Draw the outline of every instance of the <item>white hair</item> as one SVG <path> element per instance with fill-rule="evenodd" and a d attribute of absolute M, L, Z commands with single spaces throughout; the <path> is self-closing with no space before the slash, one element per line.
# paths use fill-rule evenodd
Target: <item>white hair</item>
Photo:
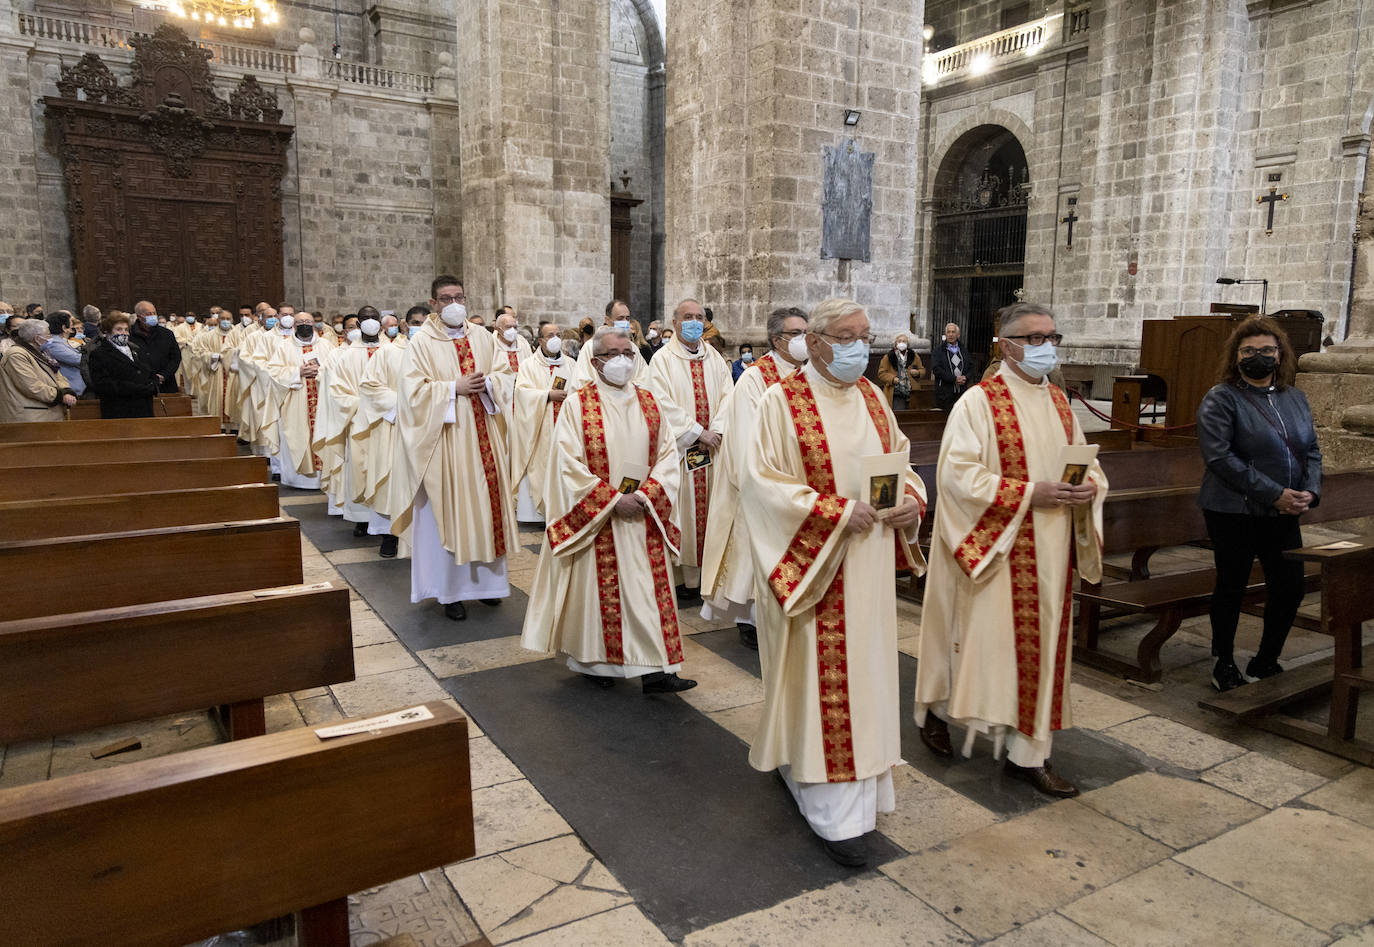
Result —
<path fill-rule="evenodd" d="M 596 356 L 604 354 L 605 350 L 605 340 L 612 337 L 617 337 L 630 340 L 630 335 L 628 331 L 611 325 L 597 328 L 591 340 L 592 354 Z"/>
<path fill-rule="evenodd" d="M 27 318 L 20 325 L 16 333 L 20 342 L 27 343 L 32 343 L 42 336 L 49 334 L 49 328 L 45 319 Z"/>
<path fill-rule="evenodd" d="M 812 310 L 808 322 L 808 331 L 816 333 L 825 333 L 833 323 L 854 313 L 863 311 L 863 306 L 851 299 L 838 297 L 832 297 L 821 302 Z"/>

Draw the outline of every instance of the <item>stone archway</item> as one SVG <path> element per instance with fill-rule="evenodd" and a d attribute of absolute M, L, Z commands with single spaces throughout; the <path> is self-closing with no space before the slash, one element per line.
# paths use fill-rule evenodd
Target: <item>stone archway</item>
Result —
<path fill-rule="evenodd" d="M 1023 146 L 1012 132 L 1001 125 L 983 124 L 966 131 L 949 147 L 936 173 L 932 193 L 934 212 L 930 273 L 932 290 L 931 326 L 936 336 L 948 322 L 959 325 L 969 351 L 985 357 L 991 351 L 995 310 L 1015 301 L 1015 291 L 1023 285 L 1025 258 L 1027 207 L 1030 190 L 1030 175 Z"/>

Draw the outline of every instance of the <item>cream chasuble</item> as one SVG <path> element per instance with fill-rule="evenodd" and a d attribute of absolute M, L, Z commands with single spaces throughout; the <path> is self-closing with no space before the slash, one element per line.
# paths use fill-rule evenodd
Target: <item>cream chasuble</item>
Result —
<path fill-rule="evenodd" d="M 869 496 L 862 472 L 863 456 L 908 451 L 909 445 L 880 391 L 864 378 L 851 387 L 829 383 L 809 365 L 766 392 L 759 405 L 756 449 L 747 453 L 739 503 L 752 514 L 748 534 L 755 567 L 759 647 L 770 655 L 763 713 L 750 754 L 750 765 L 762 771 L 790 765 L 790 778 L 797 783 L 851 782 L 881 775 L 900 760 L 895 581 L 897 568 L 924 569 L 915 541 L 919 523 L 900 536 L 881 523 L 860 536 L 845 533 L 854 501 Z M 908 468 L 904 493 L 925 504 L 924 484 Z"/>
<path fill-rule="evenodd" d="M 236 426 L 238 422 L 237 411 L 238 377 L 229 370 L 234 351 L 230 333 L 216 328 L 201 333 L 193 346 L 193 359 L 199 371 L 201 390 L 200 413 L 220 417 L 222 425 Z"/>
<path fill-rule="evenodd" d="M 350 436 L 354 450 L 364 449 L 367 458 L 361 488 L 355 499 L 382 516 L 391 517 L 394 513 L 392 495 L 394 453 L 398 440 L 395 436 L 397 409 L 397 387 L 406 350 L 395 342 L 381 347 L 367 363 L 360 379 L 357 412 Z"/>
<path fill-rule="evenodd" d="M 177 373 L 177 377 L 182 391 L 195 398 L 198 391 L 198 382 L 197 371 L 192 360 L 192 344 L 199 328 L 199 323 L 189 324 L 183 323 L 172 328 L 181 352 L 181 363 Z"/>
<path fill-rule="evenodd" d="M 648 386 L 659 401 L 681 456 L 705 430 L 722 433 L 724 421 L 722 407 L 733 386 L 729 363 L 709 344 L 699 341 L 696 353 L 689 351 L 675 336 L 661 347 L 649 365 Z M 678 561 L 685 567 L 699 567 L 703 560 L 708 518 L 711 483 L 716 478 L 716 455 L 708 467 L 687 471 L 685 457 L 682 461 L 682 488 L 678 503 L 682 510 L 683 543 Z"/>
<path fill-rule="evenodd" d="M 322 351 L 320 358 L 320 371 L 317 377 L 319 396 L 312 432 L 311 448 L 318 458 L 321 489 L 329 495 L 331 502 L 330 514 L 343 515 L 351 521 L 357 521 L 357 516 L 348 516 L 345 510 L 344 451 L 345 441 L 341 435 L 330 436 L 343 427 L 330 384 L 335 365 L 351 348 L 354 343 L 346 343 Z"/>
<path fill-rule="evenodd" d="M 559 403 L 551 402 L 548 396 L 557 378 L 563 379 L 566 391 L 572 361 L 561 357 L 554 361 L 545 355 L 542 347 L 522 362 L 515 388 L 513 408 L 514 420 L 513 429 L 521 433 L 510 439 L 511 465 L 511 483 L 517 485 L 528 476 L 530 491 L 537 509 L 548 518 L 545 508 L 546 476 L 556 423 L 566 401 Z"/>
<path fill-rule="evenodd" d="M 251 445 L 255 442 L 259 419 L 258 407 L 253 397 L 253 386 L 256 376 L 256 365 L 250 356 L 266 334 L 260 325 L 256 323 L 241 334 L 231 362 L 231 370 L 238 375 L 238 391 L 237 408 L 240 419 L 239 438 Z"/>
<path fill-rule="evenodd" d="M 325 446 L 341 458 L 342 470 L 332 492 L 346 505 L 351 505 L 355 510 L 364 509 L 367 505 L 358 503 L 358 495 L 366 489 L 367 442 L 353 440 L 351 433 L 355 426 L 362 426 L 357 419 L 361 381 L 369 362 L 384 348 L 380 343 L 369 346 L 360 340 L 343 349 L 331 360 L 327 388 L 330 410 L 325 436 Z"/>
<path fill-rule="evenodd" d="M 279 347 L 292 344 L 292 331 L 278 328 L 263 333 L 263 339 L 252 355 L 255 365 L 254 398 L 259 407 L 257 441 L 264 452 L 275 460 L 280 451 L 280 429 L 279 425 L 280 401 L 278 390 L 268 370 L 268 366 L 274 353 Z"/>
<path fill-rule="evenodd" d="M 1108 484 L 1096 462 L 1088 473 L 1099 489 L 1092 507 L 1031 510 L 1033 483 L 1061 480 L 1060 453 L 1065 444 L 1085 442 L 1064 393 L 1052 384 L 1023 381 L 1005 363 L 996 376 L 970 389 L 951 409 L 937 465 L 938 498 L 924 603 L 915 701 L 918 723 L 932 706 L 939 716 L 970 728 L 963 752 L 970 753 L 973 732 L 989 732 L 997 739 L 1011 730 L 1046 745 L 1054 731 L 1071 726 L 1068 696 L 1071 664 L 1070 613 L 1074 559 L 1081 574 L 1090 581 L 1100 580 L 1102 511 Z"/>
<path fill-rule="evenodd" d="M 274 384 L 278 399 L 278 431 L 280 444 L 284 450 L 282 475 L 283 483 L 299 477 L 314 478 L 320 472 L 321 460 L 311 449 L 312 433 L 316 421 L 320 395 L 320 375 L 310 379 L 302 378 L 301 369 L 307 361 L 318 361 L 324 354 L 317 344 L 304 344 L 293 335 L 289 342 L 277 346 L 269 358 L 267 370 Z M 286 461 L 289 455 L 291 470 L 287 469 Z"/>
<path fill-rule="evenodd" d="M 747 534 L 748 516 L 739 514 L 740 483 L 746 469 L 746 455 L 756 442 L 758 405 L 767 390 L 793 374 L 798 367 L 770 351 L 740 376 L 721 411 L 724 435 L 713 464 L 717 472 L 713 480 L 702 565 L 701 594 L 708 602 L 715 598 L 745 606 L 754 600 L 754 571 Z"/>
<path fill-rule="evenodd" d="M 485 393 L 454 397 L 454 383 L 459 377 L 481 372 L 489 376 L 511 372 L 506 359 L 497 359 L 493 340 L 487 331 L 469 325 L 461 338 L 450 338 L 440 318 L 432 314 L 407 347 L 398 389 L 397 430 L 401 442 L 391 476 L 400 478 L 391 532 L 404 538 L 411 528 L 416 500 L 423 489 L 443 548 L 453 555 L 455 564 L 488 563 L 504 558 L 517 537 L 504 443 L 487 407 L 496 408 L 490 394 L 503 382 L 489 377 Z"/>
<path fill-rule="evenodd" d="M 555 430 L 546 493 L 547 528 L 522 633 L 522 645 L 529 650 L 564 654 L 583 665 L 611 665 L 646 672 L 674 667 L 682 662 L 682 648 L 668 559 L 680 538 L 676 500 L 679 474 L 674 440 L 650 391 L 630 385 L 617 389 L 598 380 L 565 399 Z M 646 465 L 650 471 L 637 490 L 650 507 L 643 517 L 625 520 L 613 513 L 626 464 Z"/>

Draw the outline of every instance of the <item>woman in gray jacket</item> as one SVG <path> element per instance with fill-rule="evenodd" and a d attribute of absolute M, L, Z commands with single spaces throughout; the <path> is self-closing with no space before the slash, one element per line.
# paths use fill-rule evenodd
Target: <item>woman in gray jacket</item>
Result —
<path fill-rule="evenodd" d="M 1304 593 L 1303 565 L 1283 558 L 1283 551 L 1302 546 L 1298 518 L 1320 500 L 1322 461 L 1311 412 L 1304 394 L 1293 386 L 1296 370 L 1295 357 L 1287 336 L 1274 321 L 1256 315 L 1239 324 L 1226 344 L 1221 381 L 1204 396 L 1197 414 L 1197 434 L 1206 467 L 1199 495 L 1214 553 L 1216 584 L 1210 605 L 1214 667 L 1211 684 L 1220 692 L 1282 672 L 1278 660 Z M 1264 574 L 1267 596 L 1260 647 L 1242 676 L 1233 658 L 1234 640 L 1244 593 L 1256 557 Z"/>

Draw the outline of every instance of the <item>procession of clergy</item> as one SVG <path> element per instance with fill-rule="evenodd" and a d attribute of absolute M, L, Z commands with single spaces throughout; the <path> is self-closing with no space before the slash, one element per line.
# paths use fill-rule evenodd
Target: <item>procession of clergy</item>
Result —
<path fill-rule="evenodd" d="M 901 763 L 895 575 L 927 570 L 916 536 L 926 509 L 926 487 L 906 463 L 897 504 L 879 512 L 869 502 L 864 458 L 907 453 L 910 446 L 880 390 L 865 378 L 872 338 L 864 308 L 849 299 L 828 299 L 810 311 L 779 309 L 766 322 L 770 349 L 733 384 L 729 363 L 703 338 L 704 307 L 690 298 L 675 307 L 672 337 L 646 361 L 632 339 L 628 309 L 615 303 L 575 360 L 564 355 L 558 326 L 545 323 L 532 347 L 504 314 L 492 331 L 469 322 L 461 281 L 444 275 L 432 283 L 430 302 L 399 319 L 365 306 L 343 336 L 305 312 L 265 304 L 235 320 L 225 311 L 198 328 L 178 325 L 187 391 L 270 461 L 283 486 L 325 491 L 331 511 L 381 539 L 381 556 L 411 556 L 411 602 L 436 599 L 454 621 L 466 619 L 467 602 L 497 608 L 509 594 L 506 562 L 521 521 L 547 523 L 523 630 L 524 647 L 557 656 L 598 687 L 637 677 L 645 694 L 687 690 L 677 609 L 700 604 L 704 618 L 736 621 L 747 644 L 757 642 L 765 691 L 764 711 L 748 760 L 758 771 L 776 770 L 833 860 L 863 866 L 877 813 L 894 808 L 892 768 Z M 1011 774 L 1054 796 L 1078 792 L 1050 768 L 1051 736 L 1069 720 L 1071 570 L 1100 579 L 1101 510 L 1108 484 L 1096 464 L 1081 487 L 1058 481 L 1061 448 L 1084 439 L 1063 392 L 1048 382 L 1059 338 L 1046 308 L 1022 302 L 1002 313 L 1002 368 L 954 403 L 941 447 L 920 644 L 915 710 L 923 741 L 933 754 L 952 755 L 948 722 L 965 728 L 964 755 L 985 734 Z"/>

